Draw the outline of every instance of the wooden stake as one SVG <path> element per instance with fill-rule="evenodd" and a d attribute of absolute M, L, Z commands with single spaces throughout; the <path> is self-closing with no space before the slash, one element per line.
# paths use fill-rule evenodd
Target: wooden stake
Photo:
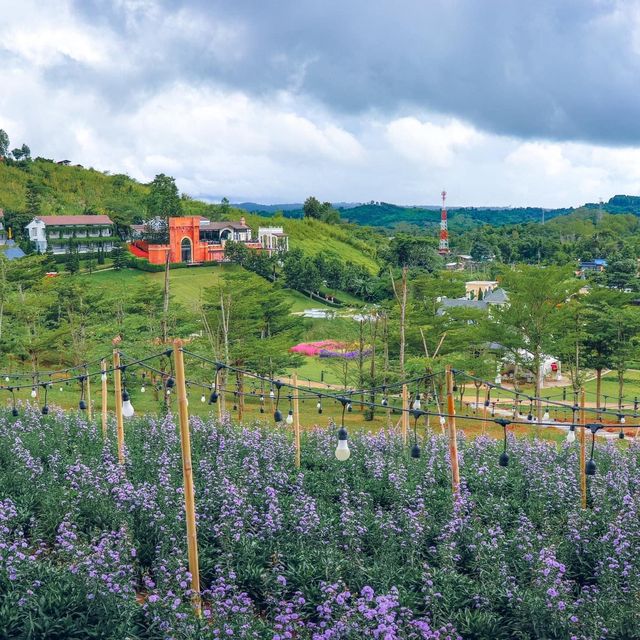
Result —
<path fill-rule="evenodd" d="M 224 396 L 222 383 L 223 379 L 223 374 L 219 371 L 216 373 L 217 379 L 216 389 L 218 394 L 217 409 L 217 414 L 219 422 L 222 418 L 223 412 L 223 402 Z"/>
<path fill-rule="evenodd" d="M 183 471 L 184 489 L 189 570 L 191 574 L 191 589 L 193 593 L 192 600 L 196 615 L 201 617 L 200 585 L 198 555 L 198 548 L 195 509 L 195 500 L 193 480 L 188 409 L 184 363 L 181 340 L 177 339 L 174 342 L 174 356 L 180 427 Z"/>
<path fill-rule="evenodd" d="M 409 415 L 408 389 L 406 383 L 402 388 L 402 413 L 401 424 L 403 444 L 406 446 L 408 442 L 408 437 Z"/>
<path fill-rule="evenodd" d="M 580 469 L 581 491 L 581 505 L 583 509 L 587 509 L 587 489 L 586 466 L 586 444 L 585 395 L 584 388 L 581 388 L 580 395 L 580 403 L 579 422 L 581 427 L 580 432 Z"/>
<path fill-rule="evenodd" d="M 450 364 L 446 366 L 447 405 L 448 421 L 449 442 L 452 476 L 452 486 L 454 498 L 458 498 L 460 481 L 459 474 L 459 466 L 457 444 L 456 426 L 455 417 L 455 404 L 453 392 L 453 377 Z"/>
<path fill-rule="evenodd" d="M 244 413 L 244 396 L 243 373 L 239 371 L 238 376 L 238 383 L 237 387 L 238 391 L 238 421 L 241 422 L 243 421 Z"/>
<path fill-rule="evenodd" d="M 294 438 L 295 450 L 295 464 L 296 468 L 300 468 L 301 464 L 301 432 L 299 408 L 299 393 L 297 387 L 298 383 L 297 372 L 292 373 L 292 385 L 294 386 L 293 397 Z"/>
<path fill-rule="evenodd" d="M 119 464 L 124 464 L 124 429 L 122 409 L 122 388 L 120 364 L 120 353 L 114 349 L 113 359 L 114 367 L 114 381 L 115 409 L 117 428 L 117 436 L 118 458 Z"/>
<path fill-rule="evenodd" d="M 107 419 L 108 397 L 108 384 L 105 373 L 101 377 L 101 412 L 102 428 L 103 438 L 106 440 L 108 433 Z M 101 359 L 101 369 L 104 373 L 107 368 L 107 363 L 106 359 Z"/>

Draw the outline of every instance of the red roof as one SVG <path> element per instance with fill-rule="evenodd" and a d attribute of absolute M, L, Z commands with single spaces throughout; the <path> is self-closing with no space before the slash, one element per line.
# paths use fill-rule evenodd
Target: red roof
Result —
<path fill-rule="evenodd" d="M 112 225 L 113 223 L 107 215 L 61 215 L 57 216 L 37 216 L 37 219 L 45 223 L 45 225 Z"/>

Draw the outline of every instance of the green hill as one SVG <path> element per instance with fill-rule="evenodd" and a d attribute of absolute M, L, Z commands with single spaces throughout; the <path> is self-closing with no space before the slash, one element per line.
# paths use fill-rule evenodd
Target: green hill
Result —
<path fill-rule="evenodd" d="M 26 210 L 27 182 L 32 181 L 39 196 L 39 212 L 44 215 L 108 214 L 117 224 L 126 225 L 141 222 L 150 215 L 145 204 L 150 187 L 123 174 L 112 174 L 76 165 L 59 164 L 50 160 L 39 158 L 31 162 L 9 163 L 0 162 L 0 208 L 20 213 Z M 341 258 L 364 266 L 373 273 L 377 272 L 376 243 L 371 241 L 371 232 L 352 225 L 330 225 L 314 220 L 284 219 L 278 216 L 264 217 L 231 207 L 199 201 L 182 194 L 182 207 L 184 215 L 202 215 L 215 220 L 229 219 L 237 220 L 243 215 L 256 234 L 259 226 L 282 225 L 290 237 L 290 248 L 299 248 L 312 255 L 322 251 L 335 254 Z"/>

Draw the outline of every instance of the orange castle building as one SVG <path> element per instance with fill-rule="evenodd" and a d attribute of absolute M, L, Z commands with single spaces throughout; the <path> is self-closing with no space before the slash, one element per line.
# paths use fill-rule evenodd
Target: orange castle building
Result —
<path fill-rule="evenodd" d="M 260 228 L 258 241 L 253 239 L 251 230 L 242 217 L 239 222 L 231 221 L 212 222 L 200 217 L 169 217 L 169 244 L 150 244 L 143 240 L 135 240 L 132 246 L 153 264 L 164 264 L 168 251 L 170 263 L 185 263 L 222 262 L 225 258 L 225 245 L 227 241 L 242 242 L 247 248 L 255 250 L 264 250 L 270 253 L 275 250 L 288 250 L 288 240 L 281 228 Z M 144 225 L 135 225 L 132 230 L 141 233 L 144 229 Z"/>

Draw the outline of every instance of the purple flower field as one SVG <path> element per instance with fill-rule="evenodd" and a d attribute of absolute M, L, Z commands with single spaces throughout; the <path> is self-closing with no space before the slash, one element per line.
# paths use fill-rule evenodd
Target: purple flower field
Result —
<path fill-rule="evenodd" d="M 248 638 L 329 640 L 367 638 L 391 639 L 546 638 L 591 640 L 640 638 L 640 445 L 614 442 L 596 445 L 597 474 L 589 479 L 590 510 L 580 510 L 578 446 L 512 438 L 509 442 L 510 466 L 498 466 L 502 443 L 483 438 L 459 441 L 462 494 L 454 507 L 451 491 L 447 440 L 439 434 L 419 433 L 422 457 L 413 460 L 396 433 L 350 435 L 351 458 L 342 463 L 335 460 L 336 434 L 322 429 L 303 435 L 302 470 L 295 470 L 292 435 L 270 425 L 236 425 L 192 418 L 192 439 L 204 617 L 196 620 L 191 607 L 185 536 L 180 445 L 174 420 L 143 417 L 126 423 L 127 465 L 118 467 L 114 440 L 103 443 L 100 428 L 78 416 L 53 412 L 44 418 L 34 406 L 15 418 L 2 413 L 0 422 L 0 638 L 25 639 L 91 638 L 134 639 Z"/>

